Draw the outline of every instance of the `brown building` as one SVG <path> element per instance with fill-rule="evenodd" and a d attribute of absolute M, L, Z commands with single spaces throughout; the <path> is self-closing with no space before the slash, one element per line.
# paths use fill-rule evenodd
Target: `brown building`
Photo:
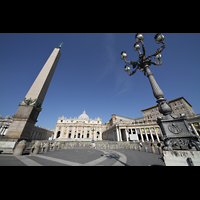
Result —
<path fill-rule="evenodd" d="M 191 104 L 183 97 L 179 97 L 181 98 L 174 99 L 166 102 L 171 106 L 172 110 L 172 115 L 179 117 L 181 113 L 185 113 L 188 118 L 194 117 L 196 116 L 193 110 Z M 158 105 L 157 105 L 155 106 L 154 106 L 147 108 L 143 110 L 142 111 L 144 119 L 145 120 L 157 120 L 157 117 L 160 116 L 162 117 L 163 115 L 159 112 L 158 107 Z"/>
<path fill-rule="evenodd" d="M 117 115 L 112 115 L 111 119 L 106 123 L 106 130 L 102 134 L 102 140 L 127 141 L 140 141 L 144 142 L 147 141 L 156 142 L 160 142 L 161 137 L 163 136 L 160 128 L 157 122 L 157 116 L 163 116 L 158 110 L 158 106 L 156 105 L 142 110 L 143 116 L 139 118 L 133 119 Z M 179 117 L 181 113 L 186 114 L 189 127 L 193 134 L 199 136 L 200 132 L 200 115 L 196 115 L 193 110 L 191 104 L 183 97 L 182 97 L 166 102 L 171 106 L 172 110 L 172 115 Z"/>

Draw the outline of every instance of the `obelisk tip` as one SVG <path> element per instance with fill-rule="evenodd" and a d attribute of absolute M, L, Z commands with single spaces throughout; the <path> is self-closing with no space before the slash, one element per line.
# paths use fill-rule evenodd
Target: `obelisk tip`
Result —
<path fill-rule="evenodd" d="M 60 50 L 61 48 L 64 43 L 62 41 L 61 44 L 59 46 Z"/>

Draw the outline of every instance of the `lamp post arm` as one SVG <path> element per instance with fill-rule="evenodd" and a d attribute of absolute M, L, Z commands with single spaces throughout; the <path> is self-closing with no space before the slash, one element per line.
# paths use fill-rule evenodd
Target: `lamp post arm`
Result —
<path fill-rule="evenodd" d="M 145 55 L 145 47 L 143 41 L 141 41 L 143 52 L 144 57 Z"/>
<path fill-rule="evenodd" d="M 150 62 L 150 64 L 157 65 L 162 65 L 162 61 L 160 59 L 159 62 Z"/>
<path fill-rule="evenodd" d="M 162 46 L 158 49 L 157 49 L 155 53 L 147 57 L 146 59 L 150 58 L 157 55 L 163 51 L 165 47 L 165 45 L 164 41 L 162 42 L 163 46 Z"/>
<path fill-rule="evenodd" d="M 130 73 L 128 71 L 129 76 L 131 76 L 136 73 L 136 72 L 139 67 L 138 65 L 137 68 Z"/>
<path fill-rule="evenodd" d="M 124 58 L 125 63 L 128 63 L 126 64 L 131 65 L 132 63 L 132 61 L 128 61 Z"/>

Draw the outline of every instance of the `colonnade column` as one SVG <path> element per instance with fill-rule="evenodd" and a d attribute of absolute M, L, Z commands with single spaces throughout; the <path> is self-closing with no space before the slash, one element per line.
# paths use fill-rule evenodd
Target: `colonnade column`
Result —
<path fill-rule="evenodd" d="M 128 137 L 129 138 L 128 132 L 126 127 L 125 132 L 126 136 L 126 140 L 129 141 Z"/>
<path fill-rule="evenodd" d="M 197 131 L 192 122 L 191 125 L 191 126 L 196 135 L 199 136 Z"/>
<path fill-rule="evenodd" d="M 151 128 L 149 128 L 150 133 L 153 143 L 154 141 L 154 139 L 152 133 Z"/>
<path fill-rule="evenodd" d="M 143 135 L 143 134 L 140 128 L 139 127 L 141 138 L 142 138 L 142 142 L 144 142 Z"/>
<path fill-rule="evenodd" d="M 147 128 L 144 128 L 145 136 L 146 134 L 147 141 L 149 141 L 148 135 L 146 129 Z"/>
<path fill-rule="evenodd" d="M 63 138 L 65 126 L 64 125 L 61 129 L 60 139 L 61 138 Z"/>
<path fill-rule="evenodd" d="M 156 128 L 154 126 L 154 131 L 155 131 L 158 142 L 160 142 L 160 141 Z"/>
<path fill-rule="evenodd" d="M 56 125 L 56 130 L 55 128 L 53 139 L 56 139 L 57 134 L 58 130 L 58 127 Z"/>
<path fill-rule="evenodd" d="M 69 136 L 69 127 L 66 127 L 66 138 L 70 137 Z"/>

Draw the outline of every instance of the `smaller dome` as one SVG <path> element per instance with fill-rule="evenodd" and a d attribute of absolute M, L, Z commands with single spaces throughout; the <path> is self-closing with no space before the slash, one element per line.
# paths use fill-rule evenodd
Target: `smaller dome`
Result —
<path fill-rule="evenodd" d="M 85 109 L 84 111 L 78 118 L 78 120 L 84 120 L 88 121 L 89 120 L 89 116 L 86 114 Z"/>

